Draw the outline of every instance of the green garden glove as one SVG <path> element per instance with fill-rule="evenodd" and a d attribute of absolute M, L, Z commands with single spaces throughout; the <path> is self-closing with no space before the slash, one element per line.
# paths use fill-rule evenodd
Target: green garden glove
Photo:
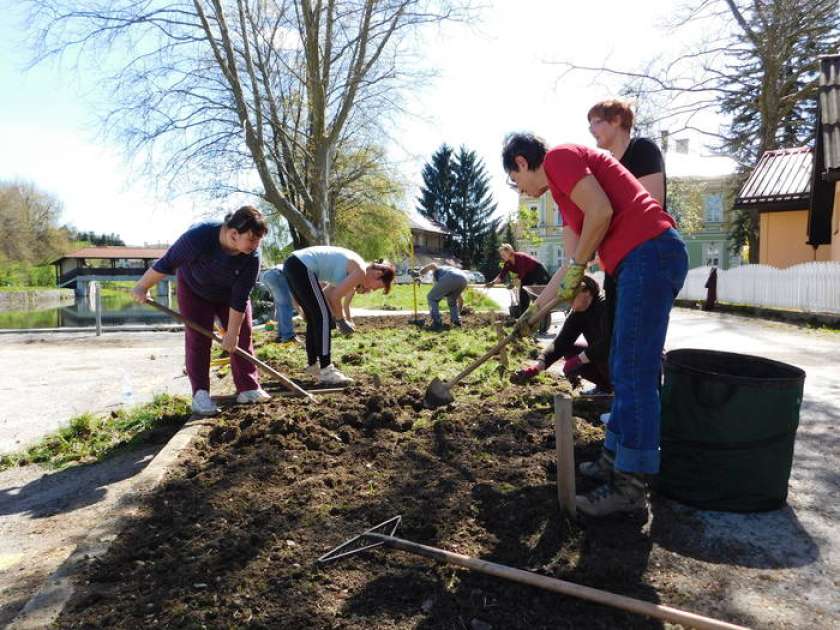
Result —
<path fill-rule="evenodd" d="M 583 278 L 586 266 L 575 262 L 570 264 L 563 277 L 562 282 L 557 294 L 558 299 L 568 302 L 572 300 L 578 292 Z"/>
<path fill-rule="evenodd" d="M 539 325 L 538 321 L 531 322 L 531 319 L 535 317 L 539 309 L 536 304 L 532 303 L 528 308 L 517 320 L 514 326 L 514 332 L 523 337 L 532 335 Z"/>

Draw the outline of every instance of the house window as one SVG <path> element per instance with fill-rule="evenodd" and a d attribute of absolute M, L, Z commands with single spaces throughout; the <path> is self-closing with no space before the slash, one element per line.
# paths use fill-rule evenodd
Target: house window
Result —
<path fill-rule="evenodd" d="M 722 242 L 707 242 L 703 244 L 703 255 L 706 266 L 720 266 L 722 247 Z"/>
<path fill-rule="evenodd" d="M 706 223 L 722 223 L 723 207 L 722 193 L 717 193 L 715 194 L 708 194 L 703 196 L 704 206 L 704 219 Z"/>

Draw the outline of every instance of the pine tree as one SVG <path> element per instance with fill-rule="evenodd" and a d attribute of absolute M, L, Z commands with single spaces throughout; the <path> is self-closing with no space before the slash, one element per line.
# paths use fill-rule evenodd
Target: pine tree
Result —
<path fill-rule="evenodd" d="M 433 154 L 430 162 L 425 165 L 422 172 L 423 184 L 420 193 L 417 210 L 424 216 L 441 224 L 445 225 L 450 216 L 455 184 L 453 169 L 452 148 L 444 143 Z"/>
<path fill-rule="evenodd" d="M 497 231 L 493 229 L 484 240 L 483 250 L 479 269 L 484 276 L 486 280 L 491 280 L 499 273 L 501 266 L 500 261 L 501 261 L 498 250 L 500 243 Z"/>
<path fill-rule="evenodd" d="M 491 233 L 495 233 L 499 220 L 492 218 L 497 206 L 489 190 L 489 179 L 483 163 L 474 151 L 467 150 L 463 145 L 456 156 L 454 168 L 454 187 L 455 191 L 449 219 L 445 224 L 451 233 L 451 240 L 456 253 L 461 260 L 464 268 L 470 268 L 481 261 L 484 243 Z"/>
<path fill-rule="evenodd" d="M 507 224 L 505 229 L 505 233 L 504 242 L 511 245 L 515 251 L 517 248 L 515 236 L 511 221 L 509 220 Z"/>

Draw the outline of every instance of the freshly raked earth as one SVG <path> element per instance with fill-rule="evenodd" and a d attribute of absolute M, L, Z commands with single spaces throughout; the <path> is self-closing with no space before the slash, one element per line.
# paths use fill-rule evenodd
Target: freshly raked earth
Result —
<path fill-rule="evenodd" d="M 341 368 L 357 378 L 357 385 L 341 394 L 321 397 L 313 403 L 278 395 L 264 406 L 228 408 L 195 444 L 169 482 L 146 503 L 139 520 L 126 530 L 103 560 L 92 565 L 58 624 L 62 627 L 116 626 L 120 627 L 455 628 L 660 627 L 651 621 L 619 611 L 381 549 L 323 568 L 313 560 L 350 536 L 399 513 L 403 518 L 401 537 L 619 593 L 749 625 L 767 625 L 737 594 L 761 591 L 774 570 L 745 572 L 721 555 L 700 555 L 694 548 L 700 521 L 695 512 L 655 499 L 651 518 L 622 517 L 598 521 L 570 521 L 560 515 L 556 495 L 552 398 L 567 386 L 547 376 L 527 387 L 513 388 L 495 360 L 484 365 L 455 390 L 455 403 L 433 411 L 422 408 L 423 389 L 433 376 L 452 376 L 495 341 L 495 331 L 477 316 L 467 317 L 465 329 L 439 334 L 408 326 L 403 316 L 359 324 L 355 337 L 335 340 L 334 356 Z M 596 418 L 602 408 L 576 404 L 575 455 L 579 462 L 597 455 L 602 430 Z M 304 351 L 263 342 L 257 353 L 277 368 L 302 378 Z M 511 368 L 536 351 L 529 341 L 511 347 Z M 594 485 L 578 478 L 579 488 L 586 491 Z"/>

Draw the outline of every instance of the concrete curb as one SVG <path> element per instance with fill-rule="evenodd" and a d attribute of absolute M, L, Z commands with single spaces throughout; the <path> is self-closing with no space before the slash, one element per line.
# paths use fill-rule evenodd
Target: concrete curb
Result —
<path fill-rule="evenodd" d="M 192 416 L 153 459 L 136 477 L 130 488 L 126 491 L 112 514 L 90 532 L 71 554 L 47 579 L 8 626 L 9 630 L 32 630 L 47 627 L 54 623 L 75 591 L 75 579 L 91 561 L 104 555 L 120 533 L 139 512 L 139 499 L 159 486 L 181 453 L 208 422 L 207 418 Z"/>

